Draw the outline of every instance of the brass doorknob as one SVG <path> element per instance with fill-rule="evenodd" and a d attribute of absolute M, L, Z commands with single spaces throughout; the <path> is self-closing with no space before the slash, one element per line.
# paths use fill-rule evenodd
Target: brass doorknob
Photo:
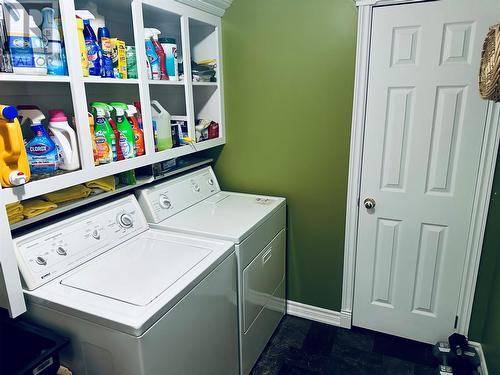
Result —
<path fill-rule="evenodd" d="M 365 198 L 363 202 L 365 208 L 369 210 L 374 208 L 376 204 L 375 200 L 372 198 Z"/>

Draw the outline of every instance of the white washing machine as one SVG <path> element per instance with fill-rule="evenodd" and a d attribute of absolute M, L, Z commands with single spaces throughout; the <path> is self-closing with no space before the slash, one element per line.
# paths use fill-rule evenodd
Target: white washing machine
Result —
<path fill-rule="evenodd" d="M 136 191 L 139 202 L 151 227 L 165 230 L 197 235 L 209 238 L 228 240 L 235 243 L 238 264 L 240 357 L 240 368 L 243 375 L 249 373 L 285 313 L 285 246 L 286 202 L 284 198 L 261 196 L 221 191 L 215 175 L 210 166 L 170 180 Z"/>
<path fill-rule="evenodd" d="M 70 346 L 62 352 L 62 363 L 70 367 L 75 374 L 100 375 L 134 375 L 239 374 L 236 263 L 233 243 L 150 229 L 135 197 L 131 195 L 22 236 L 15 239 L 17 260 L 25 285 L 25 291 L 29 304 L 27 317 L 70 338 Z"/>

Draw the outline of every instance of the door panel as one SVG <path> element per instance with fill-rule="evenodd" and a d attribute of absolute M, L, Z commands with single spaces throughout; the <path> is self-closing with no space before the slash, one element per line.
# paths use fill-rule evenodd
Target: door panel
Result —
<path fill-rule="evenodd" d="M 494 9 L 500 9 L 497 0 L 474 2 L 467 0 L 440 0 L 420 3 L 373 8 L 373 19 L 362 172 L 353 318 L 355 325 L 431 343 L 445 338 L 453 332 L 466 250 L 487 110 L 487 102 L 480 99 L 476 85 L 483 39 L 491 25 L 498 22 Z M 375 209 L 364 209 L 363 201 L 368 196 L 376 201 Z"/>

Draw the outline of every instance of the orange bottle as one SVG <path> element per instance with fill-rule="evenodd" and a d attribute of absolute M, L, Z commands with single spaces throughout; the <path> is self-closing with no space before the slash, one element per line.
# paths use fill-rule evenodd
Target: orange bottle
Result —
<path fill-rule="evenodd" d="M 4 187 L 18 186 L 27 183 L 30 178 L 30 171 L 27 154 L 25 149 L 24 142 L 19 122 L 17 118 L 18 114 L 16 108 L 11 106 L 0 105 L 0 184 Z"/>
<path fill-rule="evenodd" d="M 141 156 L 145 154 L 145 150 L 144 137 L 143 132 L 140 127 L 137 119 L 134 115 L 138 112 L 136 107 L 132 105 L 128 105 L 128 109 L 126 112 L 127 117 L 132 127 L 133 133 L 134 131 L 135 140 L 136 156 Z"/>

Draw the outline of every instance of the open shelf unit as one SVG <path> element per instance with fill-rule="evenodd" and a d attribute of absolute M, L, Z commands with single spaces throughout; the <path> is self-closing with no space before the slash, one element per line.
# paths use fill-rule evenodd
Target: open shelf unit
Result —
<path fill-rule="evenodd" d="M 25 200 L 92 180 L 219 146 L 225 143 L 223 100 L 223 86 L 221 60 L 221 21 L 219 17 L 173 0 L 58 0 L 50 2 L 60 17 L 65 44 L 68 69 L 68 76 L 43 76 L 0 73 L 0 103 L 12 105 L 27 104 L 38 105 L 47 117 L 48 109 L 63 109 L 77 135 L 81 168 L 71 172 L 52 175 L 46 178 L 33 180 L 24 185 L 0 189 L 0 235 L 7 247 L 0 252 L 0 284 L 5 283 L 5 296 L 0 291 L 0 307 L 5 305 L 2 300 L 6 299 L 12 316 L 19 315 L 25 309 L 20 282 L 15 263 L 14 251 L 10 243 L 11 234 L 7 219 L 5 205 L 13 202 Z M 111 102 L 120 101 L 129 104 L 139 100 L 141 106 L 145 147 L 145 155 L 131 159 L 95 166 L 92 149 L 92 139 L 88 122 L 88 105 L 93 101 Z M 136 50 L 138 79 L 120 79 L 82 76 L 75 9 L 88 9 L 104 17 L 111 36 L 124 40 L 127 46 L 134 46 Z M 159 152 L 155 151 L 153 126 L 150 103 L 155 98 L 173 116 L 181 116 L 187 123 L 189 137 L 195 139 L 195 126 L 198 119 L 208 117 L 219 124 L 219 137 L 198 143 L 193 143 Z M 158 28 L 164 37 L 175 38 L 182 80 L 153 81 L 148 78 L 144 40 L 144 27 Z M 190 60 L 197 61 L 203 59 L 217 59 L 216 82 L 193 82 Z M 19 0 L 28 9 L 41 9 L 42 5 L 31 0 Z"/>

